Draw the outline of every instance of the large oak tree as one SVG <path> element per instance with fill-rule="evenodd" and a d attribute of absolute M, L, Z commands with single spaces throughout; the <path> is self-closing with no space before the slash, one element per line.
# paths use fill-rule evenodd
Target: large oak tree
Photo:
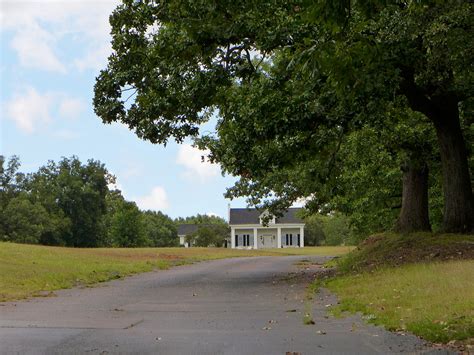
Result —
<path fill-rule="evenodd" d="M 338 1 L 190 1 L 137 1 L 127 0 L 115 10 L 111 17 L 114 54 L 110 55 L 108 67 L 97 77 L 94 102 L 96 113 L 106 122 L 120 121 L 134 129 L 138 136 L 154 143 L 166 143 L 172 136 L 178 141 L 199 135 L 199 126 L 208 120 L 211 113 L 218 112 L 220 119 L 214 136 L 201 138 L 198 144 L 211 150 L 211 159 L 220 163 L 224 171 L 242 177 L 228 195 L 250 194 L 255 203 L 269 196 L 277 197 L 281 208 L 299 197 L 314 194 L 313 203 L 337 186 L 334 180 L 338 149 L 346 134 L 367 125 L 374 127 L 387 123 L 387 112 L 421 112 L 436 130 L 442 165 L 444 200 L 444 230 L 456 232 L 467 232 L 473 229 L 473 197 L 462 125 L 468 126 L 473 118 L 466 115 L 466 105 L 473 96 L 474 33 L 473 28 L 474 6 L 466 1 L 375 1 L 366 2 Z M 405 222 L 405 230 L 426 228 L 426 169 L 418 154 L 412 154 L 405 168 L 403 209 L 399 221 Z"/>

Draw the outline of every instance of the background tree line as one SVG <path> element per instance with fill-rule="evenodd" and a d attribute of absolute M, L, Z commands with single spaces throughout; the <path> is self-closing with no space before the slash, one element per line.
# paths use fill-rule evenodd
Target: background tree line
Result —
<path fill-rule="evenodd" d="M 7 161 L 4 156 L 0 156 L 0 240 L 21 243 L 77 247 L 178 247 L 177 227 L 181 224 L 196 224 L 200 227 L 186 238 L 193 246 L 206 247 L 223 247 L 230 234 L 228 224 L 222 217 L 198 214 L 194 216 L 179 217 L 174 220 L 160 212 L 150 211 L 141 211 L 134 202 L 127 201 L 118 189 L 109 189 L 116 180 L 99 161 L 91 160 L 84 164 L 76 157 L 63 158 L 58 162 L 50 161 L 33 173 L 25 174 L 19 171 L 20 161 L 17 156 L 13 156 Z M 307 245 L 337 245 L 354 243 L 354 233 L 349 224 L 349 219 L 341 214 L 323 216 L 313 215 L 306 218 L 305 240 Z"/>
<path fill-rule="evenodd" d="M 218 216 L 197 214 L 196 216 L 186 217 L 187 218 L 178 217 L 175 221 L 179 224 L 194 224 L 198 225 L 197 230 L 186 237 L 186 241 L 189 245 L 197 247 L 225 247 L 225 240 L 230 237 L 230 229 L 227 222 L 222 218 Z"/>
<path fill-rule="evenodd" d="M 226 227 L 225 221 L 217 217 L 200 215 L 173 220 L 162 212 L 149 211 L 141 211 L 134 202 L 127 201 L 118 189 L 111 189 L 115 179 L 99 161 L 89 160 L 82 164 L 77 157 L 63 158 L 58 162 L 50 161 L 33 173 L 25 174 L 19 171 L 20 161 L 17 156 L 13 156 L 7 161 L 4 156 L 0 156 L 0 241 L 74 247 L 178 247 L 177 225 L 181 223 L 217 223 Z"/>

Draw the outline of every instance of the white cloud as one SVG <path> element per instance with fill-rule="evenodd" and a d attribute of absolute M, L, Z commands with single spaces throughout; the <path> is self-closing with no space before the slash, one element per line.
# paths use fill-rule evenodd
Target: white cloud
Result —
<path fill-rule="evenodd" d="M 60 61 L 54 52 L 53 48 L 55 40 L 54 37 L 37 25 L 33 24 L 23 28 L 16 33 L 12 39 L 10 45 L 16 51 L 19 58 L 19 61 L 22 66 L 32 68 L 63 73 L 66 73 L 66 68 Z"/>
<path fill-rule="evenodd" d="M 49 123 L 51 121 L 50 110 L 53 98 L 51 94 L 40 94 L 33 87 L 28 87 L 22 95 L 16 94 L 6 105 L 7 118 L 8 118 L 14 121 L 19 129 L 27 133 L 33 133 L 37 126 Z"/>
<path fill-rule="evenodd" d="M 220 217 L 220 215 L 216 213 L 212 212 L 207 212 L 206 215 L 212 217 Z"/>
<path fill-rule="evenodd" d="M 167 209 L 169 206 L 167 194 L 164 188 L 160 186 L 155 186 L 152 190 L 148 195 L 136 199 L 136 202 L 140 209 L 145 210 L 154 210 L 159 211 Z"/>
<path fill-rule="evenodd" d="M 107 43 L 97 47 L 90 50 L 82 57 L 74 60 L 74 64 L 77 69 L 82 72 L 88 69 L 98 70 L 106 67 L 107 59 L 112 51 L 111 44 L 107 42 Z"/>
<path fill-rule="evenodd" d="M 0 4 L 0 31 L 13 31 L 12 39 L 10 45 L 16 51 L 22 66 L 38 68 L 45 70 L 64 73 L 69 67 L 73 66 L 80 70 L 91 68 L 95 69 L 104 65 L 107 57 L 110 52 L 110 27 L 108 19 L 113 10 L 120 2 L 119 0 L 103 0 L 99 1 L 91 0 L 32 0 L 28 1 L 8 0 L 2 0 Z M 74 51 L 75 58 L 63 58 L 71 52 L 59 53 L 57 46 L 67 36 L 67 42 L 73 42 L 77 48 L 82 48 L 82 53 L 78 54 Z"/>
<path fill-rule="evenodd" d="M 81 99 L 75 98 L 71 98 L 67 97 L 63 99 L 59 105 L 59 113 L 61 117 L 66 118 L 75 118 L 79 116 L 84 109 L 85 106 L 83 101 Z"/>
<path fill-rule="evenodd" d="M 184 175 L 186 178 L 195 179 L 196 177 L 203 182 L 212 179 L 213 177 L 218 176 L 220 172 L 220 167 L 216 164 L 212 164 L 205 158 L 209 151 L 205 150 L 202 151 L 194 147 L 189 144 L 182 144 L 179 148 L 177 158 L 176 160 L 177 164 L 184 166 L 186 170 L 185 169 Z"/>
<path fill-rule="evenodd" d="M 63 118 L 75 117 L 80 113 L 84 106 L 82 101 L 76 98 L 70 97 L 63 93 L 50 91 L 43 93 L 38 92 L 34 87 L 27 86 L 21 90 L 17 91 L 9 101 L 2 103 L 2 110 L 4 105 L 6 113 L 5 118 L 14 121 L 18 128 L 26 133 L 31 134 L 39 127 L 45 126 L 53 121 L 51 112 L 56 109 Z M 60 136 L 61 132 L 57 132 Z M 64 133 L 62 138 L 65 138 Z M 68 138 L 71 138 L 70 133 Z"/>

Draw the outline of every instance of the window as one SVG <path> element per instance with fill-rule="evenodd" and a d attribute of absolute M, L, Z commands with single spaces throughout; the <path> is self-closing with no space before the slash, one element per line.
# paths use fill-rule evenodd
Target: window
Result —
<path fill-rule="evenodd" d="M 250 246 L 250 235 L 248 234 L 243 234 L 242 237 L 242 246 Z M 237 247 L 237 242 L 236 245 Z"/>
<path fill-rule="evenodd" d="M 300 246 L 301 246 L 300 241 L 300 234 L 297 234 L 297 245 Z"/>
<path fill-rule="evenodd" d="M 291 233 L 290 236 L 290 245 L 293 245 L 293 237 Z"/>
<path fill-rule="evenodd" d="M 286 234 L 286 241 L 285 245 L 288 246 L 289 240 L 289 236 L 290 235 Z"/>
<path fill-rule="evenodd" d="M 238 244 L 238 236 L 236 233 L 235 238 L 235 245 L 237 248 Z"/>

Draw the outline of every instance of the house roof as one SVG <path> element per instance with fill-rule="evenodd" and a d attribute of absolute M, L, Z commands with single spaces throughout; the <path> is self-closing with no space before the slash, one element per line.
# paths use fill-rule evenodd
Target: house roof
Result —
<path fill-rule="evenodd" d="M 178 224 L 177 235 L 189 235 L 197 231 L 200 226 L 203 226 L 199 224 L 180 224 L 179 226 Z"/>
<path fill-rule="evenodd" d="M 243 208 L 230 208 L 229 224 L 233 225 L 244 224 L 260 224 L 260 217 L 263 212 L 259 210 L 255 209 Z M 301 218 L 297 217 L 297 212 L 301 210 L 301 208 L 289 208 L 283 215 L 282 217 L 276 218 L 275 224 L 296 223 L 305 223 Z"/>

